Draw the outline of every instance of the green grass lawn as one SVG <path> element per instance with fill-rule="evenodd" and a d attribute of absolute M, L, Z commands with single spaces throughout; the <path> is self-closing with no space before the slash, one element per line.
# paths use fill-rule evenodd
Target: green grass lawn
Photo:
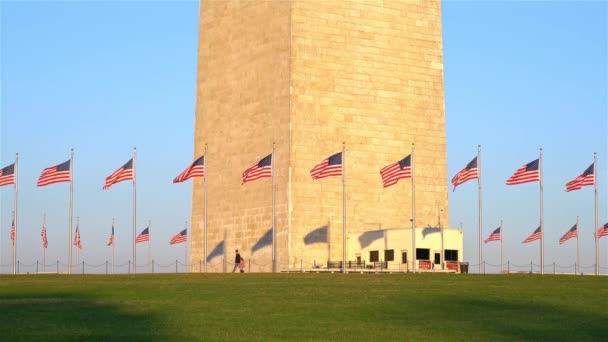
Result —
<path fill-rule="evenodd" d="M 502 340 L 601 341 L 608 337 L 608 277 L 578 276 L 410 274 L 175 274 L 102 276 L 98 275 L 34 275 L 0 276 L 0 341 L 33 340 L 131 340 L 154 341 L 158 340 L 251 341 L 345 341 L 472 340 L 479 341 Z"/>

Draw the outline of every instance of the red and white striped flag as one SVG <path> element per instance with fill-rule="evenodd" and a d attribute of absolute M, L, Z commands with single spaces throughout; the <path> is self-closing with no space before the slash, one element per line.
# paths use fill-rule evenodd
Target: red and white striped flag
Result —
<path fill-rule="evenodd" d="M 572 226 L 561 238 L 560 237 L 559 244 L 563 244 L 564 243 L 571 238 L 576 237 L 578 237 L 578 227 L 576 223 L 574 226 Z"/>
<path fill-rule="evenodd" d="M 454 186 L 453 190 L 454 192 L 457 186 L 464 183 L 469 180 L 478 178 L 478 174 L 477 157 L 476 157 L 471 161 L 467 165 L 452 178 L 451 182 Z"/>
<path fill-rule="evenodd" d="M 501 227 L 499 227 L 495 229 L 491 234 L 485 241 L 485 243 L 487 243 L 493 241 L 500 241 L 501 239 Z"/>
<path fill-rule="evenodd" d="M 539 240 L 541 237 L 542 236 L 541 227 L 539 226 L 529 237 L 525 239 L 522 243 L 528 243 L 537 240 Z"/>
<path fill-rule="evenodd" d="M 272 154 L 269 155 L 261 159 L 261 160 L 244 171 L 242 175 L 242 182 L 243 184 L 247 182 L 256 180 L 262 178 L 272 177 Z"/>
<path fill-rule="evenodd" d="M 0 170 L 0 186 L 10 185 L 15 183 L 15 174 L 14 169 L 15 165 L 14 163 L 12 164 L 7 166 L 1 169 Z"/>
<path fill-rule="evenodd" d="M 128 180 L 133 180 L 135 176 L 134 177 L 133 162 L 133 157 L 130 160 L 117 170 L 105 179 L 105 184 L 103 190 L 109 189 L 113 184 L 123 181 Z"/>
<path fill-rule="evenodd" d="M 111 246 L 113 245 L 115 236 L 114 231 L 114 226 L 112 226 L 112 229 L 111 234 L 109 239 L 109 243 L 108 241 L 107 246 Z"/>
<path fill-rule="evenodd" d="M 585 186 L 595 185 L 594 164 L 593 162 L 583 173 L 573 180 L 566 184 L 566 192 L 568 192 L 581 189 L 584 185 Z"/>
<path fill-rule="evenodd" d="M 41 233 L 42 241 L 44 250 L 48 248 L 48 240 L 47 236 L 46 227 L 43 225 Z"/>
<path fill-rule="evenodd" d="M 10 237 L 13 242 L 14 243 L 16 232 L 16 228 L 15 224 L 14 219 L 12 221 L 10 233 Z"/>
<path fill-rule="evenodd" d="M 391 186 L 397 183 L 399 179 L 411 178 L 412 174 L 411 161 L 411 155 L 404 158 L 381 169 L 380 172 L 383 185 L 384 188 Z"/>
<path fill-rule="evenodd" d="M 187 229 L 184 229 L 173 237 L 170 241 L 170 244 L 175 244 L 185 242 L 187 241 Z"/>
<path fill-rule="evenodd" d="M 77 224 L 75 235 L 74 241 L 73 245 L 77 247 L 82 250 L 82 247 L 80 233 L 78 225 Z"/>
<path fill-rule="evenodd" d="M 150 227 L 146 228 L 136 237 L 136 243 L 144 242 L 149 241 L 149 228 Z"/>
<path fill-rule="evenodd" d="M 598 239 L 604 236 L 608 236 L 608 222 L 601 227 L 599 227 L 597 233 Z"/>
<path fill-rule="evenodd" d="M 187 168 L 173 180 L 173 183 L 177 183 L 182 182 L 190 178 L 199 177 L 204 177 L 205 175 L 204 160 L 204 156 L 202 156 L 196 160 Z"/>
<path fill-rule="evenodd" d="M 310 172 L 310 174 L 313 180 L 319 179 L 332 176 L 338 176 L 342 175 L 342 152 L 339 152 L 325 159 L 315 166 Z"/>
<path fill-rule="evenodd" d="M 37 185 L 39 187 L 61 182 L 70 182 L 71 180 L 70 160 L 66 161 L 66 162 L 47 168 L 42 171 L 41 175 L 38 180 Z"/>
<path fill-rule="evenodd" d="M 530 182 L 540 181 L 539 159 L 537 159 L 517 169 L 515 173 L 507 180 L 506 185 L 515 185 L 522 184 Z"/>

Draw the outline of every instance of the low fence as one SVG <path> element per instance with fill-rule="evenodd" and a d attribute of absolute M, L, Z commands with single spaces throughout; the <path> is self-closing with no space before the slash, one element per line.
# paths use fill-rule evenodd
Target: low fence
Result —
<path fill-rule="evenodd" d="M 131 260 L 121 263 L 113 264 L 109 261 L 91 264 L 84 261 L 71 265 L 71 269 L 66 263 L 57 260 L 51 263 L 42 264 L 38 261 L 27 263 L 18 260 L 14 271 L 12 264 L 0 264 L 0 274 L 36 274 L 40 273 L 103 274 L 130 274 L 134 272 Z M 522 264 L 513 263 L 508 261 L 502 265 L 485 262 L 481 264 L 460 263 L 457 272 L 463 273 L 489 274 L 512 273 L 540 273 L 540 265 L 533 262 Z M 205 273 L 204 259 L 192 264 L 184 263 L 179 260 L 164 263 L 153 260 L 149 263 L 138 264 L 134 273 Z M 346 261 L 346 272 L 374 272 L 381 271 L 406 273 L 412 271 L 408 265 L 396 262 L 366 262 Z M 302 272 L 342 271 L 342 261 L 328 261 L 322 264 L 315 261 L 308 263 L 301 260 L 291 264 L 277 264 L 277 271 Z M 554 262 L 544 266 L 544 274 L 575 274 L 586 275 L 595 274 L 596 265 L 579 265 L 575 263 L 568 265 L 561 265 Z M 225 259 L 221 259 L 211 262 L 207 262 L 207 272 L 220 273 L 232 272 L 235 264 Z M 272 272 L 272 263 L 265 259 L 265 262 L 251 258 L 247 260 L 245 272 Z M 431 272 L 454 271 L 453 267 L 434 265 L 430 268 L 417 268 L 417 272 Z M 600 274 L 608 274 L 608 267 L 599 267 Z"/>

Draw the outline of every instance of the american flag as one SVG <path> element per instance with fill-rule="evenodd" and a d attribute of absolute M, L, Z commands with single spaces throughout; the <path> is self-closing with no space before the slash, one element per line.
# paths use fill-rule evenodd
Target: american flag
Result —
<path fill-rule="evenodd" d="M 584 186 L 595 185 L 594 164 L 592 163 L 584 172 L 575 179 L 571 181 L 566 184 L 566 192 L 568 192 L 581 189 Z"/>
<path fill-rule="evenodd" d="M 14 244 L 14 242 L 16 233 L 16 229 L 14 219 L 12 221 L 10 233 L 10 237 Z"/>
<path fill-rule="evenodd" d="M 136 243 L 144 242 L 149 241 L 149 227 L 146 227 L 136 238 Z"/>
<path fill-rule="evenodd" d="M 185 242 L 187 241 L 187 229 L 184 229 L 179 233 L 174 236 L 170 241 L 170 244 L 175 244 Z"/>
<path fill-rule="evenodd" d="M 15 174 L 14 169 L 15 165 L 14 163 L 12 164 L 7 166 L 1 169 L 0 170 L 0 186 L 10 185 L 15 183 Z"/>
<path fill-rule="evenodd" d="M 342 152 L 339 152 L 323 160 L 310 171 L 310 174 L 313 180 L 319 179 L 331 176 L 338 176 L 342 175 Z"/>
<path fill-rule="evenodd" d="M 539 159 L 537 159 L 523 166 L 516 170 L 516 171 L 506 182 L 507 185 L 514 185 L 527 183 L 529 182 L 540 181 Z"/>
<path fill-rule="evenodd" d="M 46 227 L 43 225 L 41 233 L 42 240 L 43 244 L 43 248 L 46 249 L 48 248 L 48 240 L 47 236 Z"/>
<path fill-rule="evenodd" d="M 263 158 L 257 163 L 245 170 L 242 175 L 242 182 L 243 184 L 247 182 L 256 180 L 262 178 L 272 177 L 272 154 L 270 154 Z"/>
<path fill-rule="evenodd" d="M 182 182 L 190 178 L 197 177 L 204 177 L 205 175 L 204 160 L 204 156 L 202 156 L 196 160 L 187 168 L 179 175 L 175 179 L 174 177 L 173 183 L 177 183 Z"/>
<path fill-rule="evenodd" d="M 38 180 L 37 185 L 39 187 L 61 182 L 71 182 L 70 160 L 55 166 L 49 167 L 43 170 L 41 175 Z"/>
<path fill-rule="evenodd" d="M 109 189 L 111 185 L 122 181 L 129 180 L 134 180 L 133 161 L 132 157 L 130 160 L 112 174 L 106 178 L 105 183 L 103 190 Z"/>
<path fill-rule="evenodd" d="M 478 178 L 477 156 L 460 171 L 452 178 L 451 182 L 454 186 L 453 191 L 455 191 L 456 187 L 461 184 L 469 180 Z"/>
<path fill-rule="evenodd" d="M 568 240 L 573 237 L 578 237 L 578 227 L 576 223 L 574 226 L 573 226 L 560 238 L 559 243 L 562 244 L 566 242 Z"/>
<path fill-rule="evenodd" d="M 603 227 L 598 228 L 597 235 L 598 235 L 598 239 L 604 236 L 608 236 L 608 223 L 607 223 L 602 226 Z"/>
<path fill-rule="evenodd" d="M 73 245 L 79 248 L 80 249 L 82 249 L 82 247 L 80 235 L 79 229 L 78 225 L 77 225 L 75 233 L 75 237 L 74 240 Z"/>
<path fill-rule="evenodd" d="M 529 237 L 525 239 L 522 243 L 527 243 L 540 239 L 542 234 L 540 225 Z"/>
<path fill-rule="evenodd" d="M 485 239 L 485 243 L 487 243 L 493 241 L 500 241 L 501 239 L 501 227 L 498 227 L 493 231 L 487 239 Z"/>
<path fill-rule="evenodd" d="M 404 178 L 411 178 L 411 155 L 404 158 L 381 169 L 380 172 L 383 185 L 385 188 L 393 185 L 397 183 L 399 179 Z"/>
<path fill-rule="evenodd" d="M 112 226 L 112 229 L 111 234 L 109 239 L 109 243 L 108 241 L 107 246 L 112 246 L 114 242 L 115 235 L 114 234 L 114 226 Z"/>

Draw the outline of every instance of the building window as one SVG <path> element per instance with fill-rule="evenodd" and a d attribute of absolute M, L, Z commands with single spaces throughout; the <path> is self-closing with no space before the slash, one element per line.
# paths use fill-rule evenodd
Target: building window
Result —
<path fill-rule="evenodd" d="M 444 253 L 444 257 L 445 261 L 458 261 L 458 250 L 445 250 Z"/>
<path fill-rule="evenodd" d="M 370 262 L 378 262 L 379 260 L 379 251 L 370 251 Z"/>
<path fill-rule="evenodd" d="M 430 260 L 430 250 L 428 249 L 423 249 L 417 248 L 416 251 L 416 259 L 419 260 Z"/>
<path fill-rule="evenodd" d="M 407 264 L 408 262 L 407 256 L 407 252 L 402 252 L 402 262 L 403 264 Z"/>
<path fill-rule="evenodd" d="M 385 250 L 384 253 L 384 261 L 394 261 L 394 250 Z"/>

